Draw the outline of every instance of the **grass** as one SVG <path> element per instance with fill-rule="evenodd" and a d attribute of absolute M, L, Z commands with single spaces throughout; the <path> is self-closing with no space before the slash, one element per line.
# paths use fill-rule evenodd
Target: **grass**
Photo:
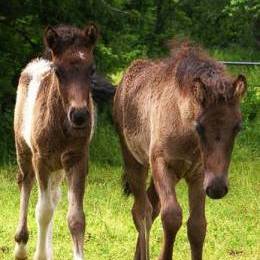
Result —
<path fill-rule="evenodd" d="M 259 220 L 260 216 L 260 174 L 260 161 L 259 146 L 260 142 L 259 125 L 253 123 L 254 127 L 248 127 L 240 136 L 235 148 L 230 173 L 230 192 L 227 197 L 219 201 L 213 201 L 207 198 L 206 212 L 208 223 L 208 229 L 204 252 L 204 259 L 214 260 L 221 259 L 239 259 L 256 260 L 260 259 L 260 250 L 259 246 L 260 232 Z M 136 234 L 130 211 L 132 204 L 132 198 L 126 198 L 122 195 L 120 184 L 121 177 L 120 154 L 116 137 L 112 131 L 112 127 L 108 124 L 104 127 L 98 127 L 97 132 L 92 144 L 91 153 L 93 159 L 91 163 L 84 205 L 87 223 L 85 247 L 85 254 L 87 259 L 118 259 L 127 260 L 132 259 L 134 253 Z M 18 216 L 19 196 L 15 181 L 16 166 L 12 164 L 0 167 L 0 201 L 1 205 L 0 224 L 0 259 L 7 260 L 11 259 L 14 245 L 13 237 L 15 232 Z M 62 188 L 62 199 L 55 212 L 54 229 L 54 259 L 72 259 L 71 240 L 66 221 L 67 203 L 66 195 L 67 187 L 63 183 Z M 182 181 L 177 190 L 178 197 L 183 209 L 183 225 L 177 236 L 174 252 L 175 259 L 189 259 L 190 250 L 186 234 L 186 222 L 188 217 L 187 198 L 187 187 Z M 29 219 L 30 239 L 28 245 L 30 260 L 36 247 L 37 230 L 34 215 L 38 189 L 34 188 L 31 199 L 29 213 Z M 151 259 L 156 259 L 160 250 L 162 239 L 162 227 L 158 218 L 152 228 L 151 237 Z M 103 158 L 98 157 L 97 151 L 102 151 Z M 109 158 L 108 154 L 113 154 L 113 159 Z M 110 141 L 113 145 L 107 146 Z"/>

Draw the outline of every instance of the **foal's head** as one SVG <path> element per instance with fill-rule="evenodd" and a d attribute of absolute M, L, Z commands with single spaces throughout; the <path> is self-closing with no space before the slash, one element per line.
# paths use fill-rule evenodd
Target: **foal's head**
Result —
<path fill-rule="evenodd" d="M 208 72 L 206 76 L 202 74 L 200 78 L 195 79 L 193 87 L 194 94 L 200 105 L 200 110 L 195 122 L 195 130 L 199 140 L 202 156 L 205 171 L 204 186 L 206 193 L 210 198 L 217 199 L 221 198 L 227 194 L 228 190 L 228 183 L 227 178 L 231 155 L 235 138 L 241 128 L 242 122 L 240 107 L 240 101 L 246 90 L 246 79 L 241 75 L 235 80 L 224 78 L 216 72 Z"/>
<path fill-rule="evenodd" d="M 228 75 L 224 66 L 212 59 L 199 48 L 194 47 L 184 44 L 180 51 L 176 53 L 176 78 L 180 87 L 185 95 L 190 94 L 198 105 L 196 106 L 198 110 L 196 114 L 194 125 L 194 130 L 199 142 L 204 168 L 204 188 L 207 194 L 210 198 L 217 199 L 221 198 L 227 194 L 228 190 L 228 183 L 227 178 L 231 155 L 235 138 L 241 128 L 241 124 L 240 101 L 246 90 L 246 80 L 244 76 L 240 75 L 235 80 Z"/>
<path fill-rule="evenodd" d="M 45 32 L 45 44 L 50 50 L 55 71 L 59 84 L 59 91 L 70 126 L 76 129 L 83 129 L 88 125 L 89 111 L 89 102 L 91 78 L 94 72 L 93 50 L 95 46 L 98 35 L 97 27 L 93 24 L 91 24 L 82 30 L 77 28 L 68 26 L 48 27 Z"/>

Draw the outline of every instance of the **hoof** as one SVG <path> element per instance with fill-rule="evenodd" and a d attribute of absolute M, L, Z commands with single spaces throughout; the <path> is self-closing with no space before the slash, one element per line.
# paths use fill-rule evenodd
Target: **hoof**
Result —
<path fill-rule="evenodd" d="M 27 259 L 27 255 L 26 246 L 24 243 L 16 243 L 15 248 L 14 255 L 16 260 L 23 260 Z"/>
<path fill-rule="evenodd" d="M 34 256 L 33 260 L 52 260 L 52 257 L 51 256 L 47 256 L 39 254 L 36 253 Z"/>

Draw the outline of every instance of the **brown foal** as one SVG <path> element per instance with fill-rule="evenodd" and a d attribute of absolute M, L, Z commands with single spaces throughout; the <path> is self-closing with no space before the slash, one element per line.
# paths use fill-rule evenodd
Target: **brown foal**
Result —
<path fill-rule="evenodd" d="M 83 250 L 85 226 L 85 217 L 83 209 L 83 201 L 85 186 L 85 180 L 88 169 L 88 150 L 94 127 L 94 118 L 95 108 L 90 89 L 93 70 L 93 51 L 98 35 L 97 28 L 93 23 L 82 30 L 69 26 L 48 27 L 45 32 L 45 46 L 50 49 L 52 60 L 36 59 L 29 63 L 21 74 L 18 87 L 14 124 L 18 166 L 19 164 L 18 183 L 21 191 L 20 200 L 20 216 L 15 238 L 16 244 L 15 259 L 27 259 L 26 245 L 28 240 L 27 216 L 30 193 L 36 176 L 39 188 L 39 197 L 36 209 L 36 215 L 38 226 L 38 241 L 34 259 L 39 260 L 52 259 L 52 222 L 54 211 L 59 199 L 59 185 L 63 178 L 63 169 L 67 178 L 68 184 L 68 197 L 69 203 L 67 219 L 74 246 L 74 259 L 83 259 Z"/>
<path fill-rule="evenodd" d="M 186 181 L 188 186 L 190 215 L 188 222 L 188 236 L 191 248 L 192 260 L 202 260 L 203 245 L 206 232 L 205 199 L 206 194 L 213 199 L 220 199 L 228 193 L 228 185 L 227 176 L 235 137 L 241 126 L 240 100 L 246 89 L 246 79 L 241 75 L 234 79 L 228 75 L 224 66 L 211 58 L 200 49 L 184 42 L 179 48 L 172 49 L 172 55 L 167 59 L 155 61 L 147 60 L 136 60 L 127 70 L 116 92 L 114 103 L 114 118 L 120 139 L 124 162 L 125 183 L 134 196 L 134 204 L 132 210 L 133 218 L 138 234 L 135 256 L 136 260 L 149 260 L 149 231 L 154 220 L 161 212 L 161 219 L 164 232 L 164 242 L 159 259 L 164 260 L 172 259 L 175 237 L 182 223 L 182 212 L 176 196 L 175 188 L 178 182 L 183 177 Z M 146 184 L 149 166 L 152 172 L 152 178 L 149 187 L 146 191 Z"/>

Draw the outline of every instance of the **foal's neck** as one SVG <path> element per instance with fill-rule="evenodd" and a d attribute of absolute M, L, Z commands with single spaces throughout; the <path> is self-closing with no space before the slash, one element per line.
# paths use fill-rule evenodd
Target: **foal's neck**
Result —
<path fill-rule="evenodd" d="M 64 121 L 64 118 L 66 115 L 62 101 L 62 98 L 60 94 L 59 87 L 59 82 L 54 72 L 50 74 L 49 79 L 48 89 L 46 91 L 46 98 L 47 96 L 46 103 L 46 107 L 48 116 L 57 122 L 61 120 Z"/>

